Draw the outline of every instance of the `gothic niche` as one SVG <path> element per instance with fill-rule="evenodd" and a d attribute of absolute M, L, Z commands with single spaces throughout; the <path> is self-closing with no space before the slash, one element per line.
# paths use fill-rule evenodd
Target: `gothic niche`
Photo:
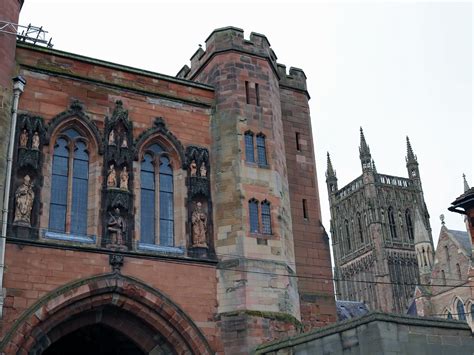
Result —
<path fill-rule="evenodd" d="M 209 177 L 209 154 L 207 149 L 194 146 L 186 147 L 184 168 L 188 173 L 187 181 L 188 193 L 188 220 L 189 242 L 189 255 L 197 257 L 210 257 L 210 251 L 213 249 L 211 244 L 212 242 L 211 218 L 212 214 Z"/>
<path fill-rule="evenodd" d="M 116 101 L 115 108 L 111 118 L 106 117 L 103 146 L 104 154 L 104 167 L 103 173 L 104 179 L 102 191 L 103 231 L 102 245 L 108 248 L 119 250 L 126 250 L 131 247 L 133 228 L 133 199 L 131 186 L 133 186 L 133 175 L 132 171 L 133 153 L 131 147 L 133 143 L 133 129 L 132 124 L 128 119 L 128 111 L 124 109 L 121 101 Z"/>
<path fill-rule="evenodd" d="M 40 203 L 39 204 L 40 189 L 42 185 L 42 178 L 40 174 L 43 160 L 42 148 L 45 143 L 46 132 L 43 120 L 41 117 L 24 114 L 19 116 L 16 131 L 16 148 L 12 176 L 10 200 L 11 211 L 10 222 L 12 235 L 19 238 L 33 239 L 38 237 L 38 221 L 37 217 L 39 213 Z"/>

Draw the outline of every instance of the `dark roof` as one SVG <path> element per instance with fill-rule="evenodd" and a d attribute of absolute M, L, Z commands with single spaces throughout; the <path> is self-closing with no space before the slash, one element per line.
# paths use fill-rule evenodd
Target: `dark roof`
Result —
<path fill-rule="evenodd" d="M 341 300 L 337 300 L 336 303 L 338 320 L 341 321 L 354 318 L 363 316 L 369 312 L 369 310 L 364 302 L 349 301 Z"/>
<path fill-rule="evenodd" d="M 448 231 L 459 243 L 467 253 L 470 257 L 472 255 L 471 244 L 470 238 L 467 232 L 463 231 L 452 230 L 448 230 Z"/>

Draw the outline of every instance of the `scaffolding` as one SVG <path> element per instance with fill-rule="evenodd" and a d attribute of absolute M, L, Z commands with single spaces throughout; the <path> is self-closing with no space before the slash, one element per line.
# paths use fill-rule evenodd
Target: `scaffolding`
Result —
<path fill-rule="evenodd" d="M 29 43 L 36 45 L 43 45 L 48 48 L 52 48 L 54 46 L 51 42 L 52 38 L 47 36 L 47 31 L 43 30 L 43 27 L 39 27 L 29 24 L 28 26 L 24 26 L 6 21 L 0 20 L 0 33 L 4 33 L 16 36 L 18 41 L 22 42 Z"/>

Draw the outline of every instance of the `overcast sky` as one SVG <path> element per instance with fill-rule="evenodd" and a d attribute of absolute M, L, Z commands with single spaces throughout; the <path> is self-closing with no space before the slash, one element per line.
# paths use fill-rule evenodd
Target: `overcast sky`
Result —
<path fill-rule="evenodd" d="M 469 184 L 473 183 L 472 64 L 472 3 L 411 3 L 407 2 L 389 3 L 326 3 L 255 1 L 200 3 L 145 1 L 56 1 L 26 0 L 20 18 L 21 25 L 31 23 L 45 28 L 53 38 L 53 48 L 174 76 L 215 28 L 232 25 L 244 29 L 246 39 L 252 31 L 266 34 L 281 64 L 302 68 L 307 76 L 320 191 L 323 222 L 328 231 L 330 218 L 325 180 L 326 152 L 330 152 L 341 188 L 362 173 L 358 154 L 359 126 L 363 127 L 378 172 L 406 177 L 405 157 L 406 149 L 405 136 L 409 136 L 418 159 L 426 202 L 430 213 L 434 239 L 436 244 L 440 227 L 439 214 L 445 214 L 447 228 L 465 230 L 462 216 L 446 211 L 452 201 L 463 192 L 462 173 L 466 173 Z"/>

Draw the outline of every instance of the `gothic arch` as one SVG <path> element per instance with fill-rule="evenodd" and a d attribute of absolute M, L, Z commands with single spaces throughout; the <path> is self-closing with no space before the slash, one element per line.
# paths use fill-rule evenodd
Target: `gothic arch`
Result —
<path fill-rule="evenodd" d="M 82 133 L 90 137 L 98 153 L 103 155 L 103 151 L 101 135 L 97 127 L 91 119 L 87 116 L 83 110 L 83 105 L 78 101 L 74 99 L 67 110 L 55 116 L 49 124 L 46 134 L 45 145 L 49 144 L 55 133 L 69 126 L 75 127 L 82 131 Z"/>
<path fill-rule="evenodd" d="M 62 336 L 88 325 L 95 324 L 104 324 L 121 332 L 141 347 L 142 351 L 147 354 L 157 349 L 172 349 L 175 353 L 198 354 L 209 354 L 213 353 L 205 337 L 186 313 L 161 292 L 136 279 L 116 273 L 95 276 L 70 283 L 43 297 L 22 314 L 5 336 L 0 346 L 0 350 L 8 354 L 17 353 L 39 354 Z M 104 311 L 107 307 L 114 310 L 103 317 Z M 139 327 L 143 331 L 137 332 L 135 327 Z"/>

